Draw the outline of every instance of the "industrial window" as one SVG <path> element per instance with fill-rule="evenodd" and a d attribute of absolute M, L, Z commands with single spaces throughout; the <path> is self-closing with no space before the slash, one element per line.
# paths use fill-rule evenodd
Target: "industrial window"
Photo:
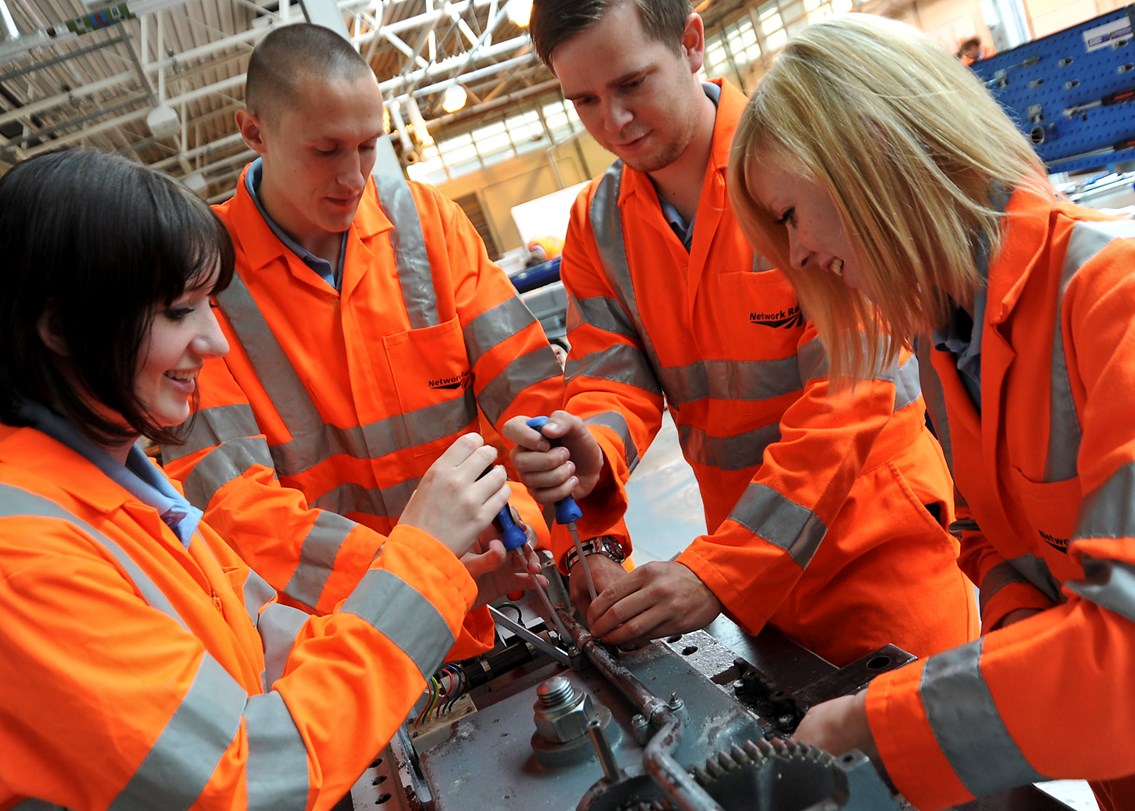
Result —
<path fill-rule="evenodd" d="M 467 173 L 537 149 L 545 149 L 564 141 L 583 128 L 573 108 L 561 99 L 549 103 L 545 97 L 542 104 L 539 100 L 533 106 L 467 132 L 441 138 L 420 152 L 418 161 L 406 167 L 410 179 L 435 184 L 439 184 Z"/>

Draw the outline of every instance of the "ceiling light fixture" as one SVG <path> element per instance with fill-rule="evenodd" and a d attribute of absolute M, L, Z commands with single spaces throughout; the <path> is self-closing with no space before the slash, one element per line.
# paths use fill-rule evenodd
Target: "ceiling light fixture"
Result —
<path fill-rule="evenodd" d="M 443 97 L 442 108 L 446 113 L 454 113 L 464 108 L 467 102 L 468 94 L 465 88 L 459 84 L 453 84 L 446 89 Z"/>
<path fill-rule="evenodd" d="M 532 5 L 532 0 L 511 0 L 507 10 L 507 15 L 513 24 L 521 28 L 527 28 L 530 20 Z"/>

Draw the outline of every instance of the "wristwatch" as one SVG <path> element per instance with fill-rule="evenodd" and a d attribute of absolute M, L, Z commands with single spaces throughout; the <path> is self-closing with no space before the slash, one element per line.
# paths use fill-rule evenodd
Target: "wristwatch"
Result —
<path fill-rule="evenodd" d="M 620 564 L 626 560 L 626 552 L 621 541 L 611 536 L 604 535 L 581 541 L 583 555 L 601 554 Z M 569 575 L 578 558 L 577 548 L 573 545 L 563 557 L 564 569 Z"/>

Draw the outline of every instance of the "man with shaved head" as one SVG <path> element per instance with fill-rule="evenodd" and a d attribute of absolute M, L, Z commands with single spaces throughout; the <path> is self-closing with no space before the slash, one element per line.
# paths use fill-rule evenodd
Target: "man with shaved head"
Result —
<path fill-rule="evenodd" d="M 201 407 L 186 445 L 163 449 L 166 470 L 184 482 L 186 494 L 274 587 L 313 611 L 328 612 L 366 575 L 426 470 L 459 436 L 476 431 L 498 441 L 493 427 L 518 414 L 548 413 L 562 404 L 562 374 L 547 339 L 458 206 L 432 188 L 394 176 L 371 176 L 383 127 L 382 96 L 373 71 L 345 39 L 327 28 L 300 23 L 271 31 L 254 49 L 246 76 L 246 106 L 235 114 L 239 132 L 259 157 L 244 170 L 233 198 L 216 207 L 236 243 L 237 273 L 231 288 L 218 298 L 219 320 L 232 349 L 226 358 L 208 361 L 200 375 Z M 502 565 L 506 555 L 499 541 L 486 539 L 481 551 L 464 559 L 485 600 L 528 581 Z M 483 610 L 470 614 L 453 655 L 468 656 L 491 645 L 491 622 Z M 538 509 L 522 489 L 514 486 L 512 502 L 530 527 L 547 533 Z M 423 566 L 429 565 L 430 548 L 422 548 Z"/>

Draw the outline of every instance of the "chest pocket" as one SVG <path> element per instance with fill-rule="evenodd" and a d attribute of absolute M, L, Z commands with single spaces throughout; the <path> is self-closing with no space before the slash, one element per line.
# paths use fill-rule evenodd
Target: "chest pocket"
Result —
<path fill-rule="evenodd" d="M 1035 540 L 1061 552 L 1066 552 L 1069 541 L 1074 531 L 1082 495 L 1079 477 L 1055 482 L 1037 482 L 1025 476 L 1018 468 L 1012 467 L 1010 477 L 1011 485 L 1028 521 L 1035 533 Z"/>
<path fill-rule="evenodd" d="M 459 319 L 455 317 L 442 324 L 410 330 L 384 338 L 384 351 L 397 383 L 396 392 L 403 422 L 414 456 L 433 455 L 447 447 L 458 434 L 475 428 L 477 414 L 472 375 Z"/>
<path fill-rule="evenodd" d="M 794 355 L 805 320 L 797 298 L 787 279 L 777 269 L 758 272 L 751 269 L 719 272 L 713 285 L 717 288 L 712 294 L 715 322 L 726 350 L 731 354 L 739 353 L 744 359 L 777 359 Z M 758 348 L 760 354 L 750 354 Z"/>

